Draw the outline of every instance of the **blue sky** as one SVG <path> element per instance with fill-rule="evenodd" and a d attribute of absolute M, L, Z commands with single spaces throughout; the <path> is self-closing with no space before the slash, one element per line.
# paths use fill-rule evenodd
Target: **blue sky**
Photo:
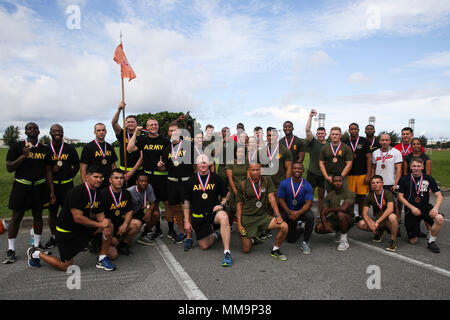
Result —
<path fill-rule="evenodd" d="M 306 119 L 311 107 L 327 115 L 326 128 L 336 125 L 347 128 L 349 123 L 357 122 L 364 127 L 369 116 L 377 116 L 376 131 L 400 131 L 412 117 L 416 119 L 416 134 L 432 138 L 449 137 L 447 125 L 450 117 L 450 2 L 437 0 L 423 1 L 414 0 L 314 1 L 236 1 L 126 0 L 106 1 L 94 0 L 16 1 L 0 1 L 0 57 L 4 63 L 0 67 L 0 92 L 4 105 L 0 112 L 0 131 L 12 124 L 22 127 L 29 121 L 38 122 L 44 135 L 52 123 L 62 123 L 67 137 L 90 141 L 93 137 L 93 125 L 102 120 L 109 128 L 108 141 L 114 141 L 110 120 L 121 98 L 119 68 L 112 60 L 113 52 L 119 41 L 119 31 L 123 31 L 125 52 L 137 75 L 136 79 L 126 85 L 127 113 L 190 110 L 203 126 L 211 122 L 218 130 L 225 125 L 233 129 L 238 122 L 243 122 L 249 132 L 256 125 L 281 127 L 285 120 L 293 120 L 297 136 L 303 137 Z M 81 15 L 80 29 L 68 29 L 66 23 L 70 15 L 65 12 L 69 5 L 78 5 Z"/>

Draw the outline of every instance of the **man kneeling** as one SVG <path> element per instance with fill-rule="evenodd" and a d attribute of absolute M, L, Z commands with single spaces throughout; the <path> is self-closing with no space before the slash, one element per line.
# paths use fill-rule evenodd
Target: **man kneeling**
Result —
<path fill-rule="evenodd" d="M 396 240 L 398 227 L 398 219 L 394 211 L 394 197 L 392 192 L 383 188 L 383 179 L 379 174 L 372 177 L 370 184 L 372 192 L 371 191 L 365 200 L 362 214 L 364 218 L 358 224 L 359 229 L 367 231 L 372 231 L 374 234 L 373 242 L 381 242 L 384 231 L 389 230 L 391 237 L 389 244 L 386 250 L 395 252 L 397 248 Z M 372 207 L 375 219 L 369 218 L 369 207 Z"/>

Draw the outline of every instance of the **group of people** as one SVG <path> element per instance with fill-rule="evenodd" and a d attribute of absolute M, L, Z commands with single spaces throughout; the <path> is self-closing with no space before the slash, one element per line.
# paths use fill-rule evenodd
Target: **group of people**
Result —
<path fill-rule="evenodd" d="M 439 210 L 443 197 L 431 174 L 431 161 L 425 153 L 419 139 L 413 139 L 413 129 L 402 129 L 402 142 L 392 149 L 389 134 L 381 134 L 379 140 L 375 138 L 375 129 L 371 124 L 365 127 L 365 137 L 359 136 L 359 126 L 355 122 L 348 126 L 349 138 L 342 141 L 342 130 L 337 127 L 331 128 L 328 143 L 326 128 L 318 127 L 314 135 L 311 129 L 312 120 L 318 113 L 312 109 L 306 124 L 306 142 L 310 155 L 305 179 L 303 165 L 306 149 L 304 141 L 293 134 L 294 126 L 290 120 L 283 124 L 284 137 L 280 139 L 276 128 L 270 127 L 265 131 L 260 127 L 255 127 L 252 135 L 247 134 L 243 123 L 237 124 L 237 133 L 232 135 L 227 126 L 217 134 L 209 123 L 203 132 L 193 127 L 191 122 L 183 129 L 179 123 L 183 116 L 168 125 L 168 139 L 160 135 L 158 120 L 149 118 L 144 128 L 138 125 L 136 117 L 131 115 L 125 119 L 125 129 L 119 125 L 118 120 L 126 105 L 121 101 L 111 123 L 120 145 L 120 166 L 116 166 L 118 158 L 113 146 L 105 141 L 107 130 L 102 122 L 94 126 L 95 139 L 84 147 L 80 159 L 74 147 L 64 142 L 63 126 L 56 124 L 50 128 L 51 142 L 47 147 L 38 142 L 39 126 L 29 122 L 25 128 L 26 139 L 11 146 L 7 155 L 7 171 L 16 173 L 8 205 L 13 213 L 8 232 L 8 247 L 4 264 L 16 262 L 15 244 L 21 220 L 26 210 L 31 210 L 33 217 L 34 243 L 27 251 L 27 264 L 33 268 L 40 267 L 41 260 L 65 272 L 79 252 L 89 250 L 99 255 L 95 266 L 108 271 L 116 270 L 113 261 L 119 254 L 130 256 L 134 237 L 141 245 L 153 245 L 163 234 L 161 227 L 161 204 L 168 224 L 168 237 L 188 251 L 194 248 L 194 234 L 199 249 L 206 250 L 219 240 L 224 248 L 222 266 L 232 266 L 230 243 L 232 224 L 236 223 L 241 240 L 242 251 L 246 253 L 272 235 L 272 230 L 278 230 L 270 255 L 283 262 L 288 258 L 279 250 L 285 240 L 292 243 L 300 240 L 302 254 L 311 254 L 310 240 L 314 229 L 317 234 L 335 233 L 339 252 L 349 249 L 347 235 L 353 224 L 374 234 L 373 241 L 380 242 L 385 231 L 391 233 L 387 250 L 396 251 L 402 208 L 409 243 L 415 244 L 420 236 L 428 236 L 428 249 L 437 254 L 440 250 L 435 241 L 445 220 Z M 49 211 L 48 223 L 52 235 L 45 245 L 40 244 L 43 226 L 42 212 L 47 206 Z M 312 210 L 314 193 L 317 188 L 317 220 Z M 73 180 L 79 171 L 82 182 L 79 186 L 74 186 Z M 59 259 L 48 251 L 56 246 L 60 252 Z M 432 191 L 437 196 L 434 206 L 430 204 L 429 196 Z M 428 233 L 421 233 L 420 224 L 423 219 Z"/>

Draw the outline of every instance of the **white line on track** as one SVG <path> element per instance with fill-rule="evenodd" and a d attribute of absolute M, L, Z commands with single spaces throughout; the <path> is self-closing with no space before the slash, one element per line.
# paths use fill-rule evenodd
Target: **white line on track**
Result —
<path fill-rule="evenodd" d="M 187 296 L 189 300 L 208 300 L 189 275 L 175 258 L 167 247 L 162 240 L 158 239 L 157 242 L 157 247 L 158 251 L 181 287 Z"/>
<path fill-rule="evenodd" d="M 387 251 L 384 249 L 367 244 L 353 239 L 349 238 L 350 241 L 360 246 L 368 249 L 394 258 L 414 265 L 440 274 L 450 278 L 450 271 L 437 267 L 433 265 L 422 262 L 408 257 L 403 256 L 399 254 L 393 252 Z"/>

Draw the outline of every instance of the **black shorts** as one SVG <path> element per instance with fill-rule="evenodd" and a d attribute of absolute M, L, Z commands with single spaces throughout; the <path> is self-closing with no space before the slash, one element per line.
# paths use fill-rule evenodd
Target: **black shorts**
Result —
<path fill-rule="evenodd" d="M 142 222 L 143 222 L 143 217 L 144 219 L 145 214 L 143 210 L 144 209 L 142 209 L 134 213 L 133 214 L 132 219 L 136 219 Z"/>
<path fill-rule="evenodd" d="M 54 189 L 56 200 L 55 204 L 50 204 L 48 207 L 49 210 L 57 210 L 60 206 L 62 207 L 64 203 L 64 200 L 69 191 L 74 187 L 73 181 L 66 184 L 54 184 Z"/>
<path fill-rule="evenodd" d="M 46 204 L 48 206 L 50 198 L 49 190 L 47 182 L 42 183 L 38 185 L 27 185 L 14 181 L 10 195 L 9 202 L 9 209 L 15 212 L 24 212 L 28 210 L 38 211 L 42 211 L 42 210 Z"/>
<path fill-rule="evenodd" d="M 79 232 L 61 232 L 57 230 L 55 236 L 56 240 L 56 244 L 59 250 L 60 258 L 62 262 L 68 261 L 74 258 L 78 253 L 82 251 L 87 247 L 89 242 L 93 235 L 95 229 L 90 229 L 93 231 Z"/>
<path fill-rule="evenodd" d="M 168 205 L 173 206 L 184 203 L 184 199 L 185 187 L 187 181 L 180 181 L 176 182 L 168 180 L 167 182 L 168 200 Z"/>
<path fill-rule="evenodd" d="M 320 176 L 308 171 L 306 180 L 310 183 L 313 189 L 317 187 L 322 188 L 324 188 L 324 178 L 321 174 Z"/>
<path fill-rule="evenodd" d="M 410 209 L 405 207 L 406 211 L 405 212 L 404 224 L 407 231 L 408 237 L 409 239 L 419 237 L 420 233 L 420 224 L 421 220 L 425 221 L 427 223 L 431 226 L 434 224 L 434 219 L 430 217 L 429 213 L 433 207 L 433 205 L 429 204 L 427 206 L 420 216 L 416 216 L 412 213 Z M 442 215 L 444 214 L 440 213 L 438 213 Z"/>
<path fill-rule="evenodd" d="M 159 201 L 164 202 L 168 200 L 168 189 L 167 185 L 168 181 L 167 179 L 167 175 L 148 175 L 149 184 L 152 186 L 155 195 L 156 201 Z"/>
<path fill-rule="evenodd" d="M 216 224 L 214 224 L 214 220 L 216 215 L 216 213 L 210 213 L 212 214 L 207 214 L 206 217 L 202 218 L 196 218 L 192 217 L 192 228 L 194 229 L 196 236 L 197 241 L 202 239 L 210 235 L 216 230 L 220 228 L 220 225 Z"/>

